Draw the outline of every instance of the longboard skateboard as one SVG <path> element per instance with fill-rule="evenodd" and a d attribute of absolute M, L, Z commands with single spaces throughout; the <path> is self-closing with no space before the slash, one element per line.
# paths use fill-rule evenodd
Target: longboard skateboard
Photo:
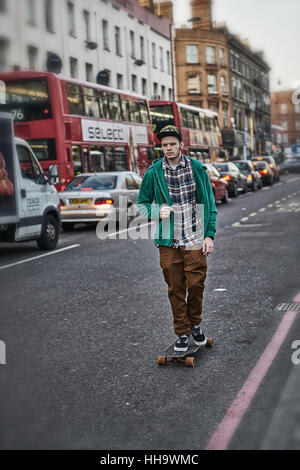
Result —
<path fill-rule="evenodd" d="M 195 357 L 191 355 L 196 353 L 201 346 L 212 347 L 213 343 L 213 338 L 206 338 L 206 342 L 201 345 L 196 345 L 192 339 L 191 340 L 187 351 L 183 352 L 177 351 L 174 350 L 174 346 L 176 341 L 166 348 L 158 357 L 158 362 L 159 366 L 165 365 L 168 363 L 174 362 L 176 361 L 181 363 L 185 363 L 186 366 L 190 367 L 194 367 L 195 363 Z"/>

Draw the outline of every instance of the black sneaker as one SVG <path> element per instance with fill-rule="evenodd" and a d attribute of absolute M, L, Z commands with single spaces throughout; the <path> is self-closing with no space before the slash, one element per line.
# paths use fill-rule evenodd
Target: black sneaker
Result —
<path fill-rule="evenodd" d="M 202 345 L 206 344 L 207 339 L 204 334 L 200 326 L 201 325 L 194 325 L 191 329 L 192 334 L 195 344 L 199 346 Z"/>
<path fill-rule="evenodd" d="M 178 352 L 186 352 L 188 349 L 189 343 L 189 339 L 187 335 L 180 335 L 174 346 L 174 350 Z"/>

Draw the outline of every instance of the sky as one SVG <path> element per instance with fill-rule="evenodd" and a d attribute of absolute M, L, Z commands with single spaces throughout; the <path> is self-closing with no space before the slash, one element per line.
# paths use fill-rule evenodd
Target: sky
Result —
<path fill-rule="evenodd" d="M 287 90 L 297 86 L 296 82 L 300 80 L 300 0 L 213 0 L 213 20 L 220 22 L 225 21 L 230 32 L 238 34 L 243 38 L 249 39 L 252 50 L 263 50 L 265 59 L 271 68 L 270 77 L 270 83 L 271 91 Z M 189 0 L 174 0 L 174 23 L 183 21 L 191 17 L 191 12 L 189 6 Z M 280 79 L 281 84 L 277 83 Z"/>

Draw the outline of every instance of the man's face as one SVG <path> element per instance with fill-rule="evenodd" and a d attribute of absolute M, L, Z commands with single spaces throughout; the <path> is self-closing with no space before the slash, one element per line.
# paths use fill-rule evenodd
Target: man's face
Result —
<path fill-rule="evenodd" d="M 176 137 L 172 136 L 167 136 L 169 137 L 163 137 L 161 144 L 164 155 L 168 160 L 175 160 L 180 156 L 183 145 Z"/>

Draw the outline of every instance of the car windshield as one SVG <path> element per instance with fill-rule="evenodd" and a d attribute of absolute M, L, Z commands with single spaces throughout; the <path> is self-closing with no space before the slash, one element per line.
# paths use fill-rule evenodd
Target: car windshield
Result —
<path fill-rule="evenodd" d="M 71 181 L 69 185 L 65 189 L 65 191 L 88 190 L 100 190 L 115 189 L 117 182 L 117 176 L 109 175 L 101 175 L 97 176 L 95 175 L 91 176 L 81 175 Z"/>
<path fill-rule="evenodd" d="M 215 166 L 215 168 L 220 172 L 228 171 L 228 164 L 222 163 L 217 163 L 213 165 Z"/>
<path fill-rule="evenodd" d="M 247 170 L 248 172 L 249 168 L 248 163 L 246 162 L 234 162 L 234 163 L 239 169 L 243 171 Z"/>
<path fill-rule="evenodd" d="M 254 167 L 258 169 L 262 169 L 267 167 L 267 163 L 264 161 L 254 161 L 253 163 Z"/>

